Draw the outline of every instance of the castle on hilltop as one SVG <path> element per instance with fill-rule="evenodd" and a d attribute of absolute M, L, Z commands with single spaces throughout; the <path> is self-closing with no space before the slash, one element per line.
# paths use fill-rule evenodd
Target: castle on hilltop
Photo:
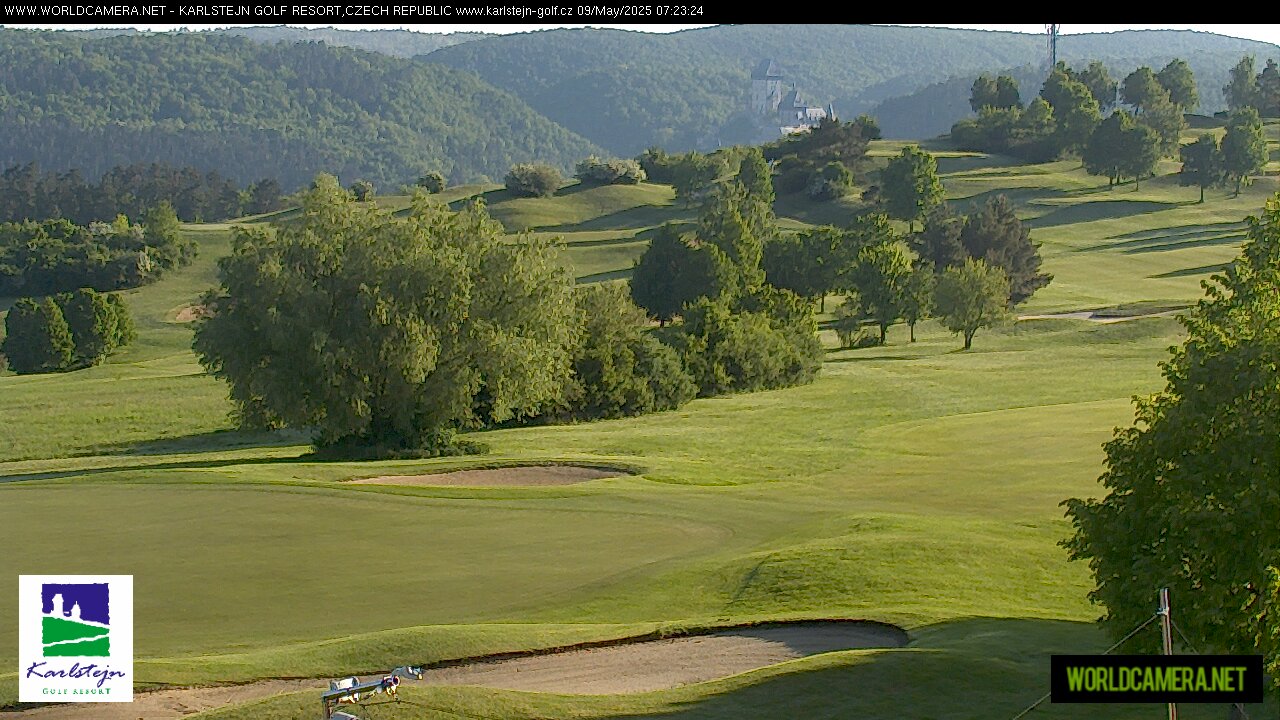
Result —
<path fill-rule="evenodd" d="M 748 112 L 772 124 L 775 120 L 780 134 L 785 135 L 807 131 L 826 118 L 836 119 L 833 106 L 829 105 L 825 108 L 808 104 L 799 93 L 793 83 L 789 90 L 784 90 L 784 76 L 779 65 L 773 59 L 763 59 L 752 73 L 750 98 Z"/>

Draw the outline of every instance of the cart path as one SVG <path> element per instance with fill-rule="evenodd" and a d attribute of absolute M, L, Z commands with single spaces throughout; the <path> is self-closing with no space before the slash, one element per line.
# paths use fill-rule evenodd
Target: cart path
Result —
<path fill-rule="evenodd" d="M 784 661 L 838 650 L 904 647 L 908 640 L 905 631 L 880 623 L 832 622 L 800 623 L 728 630 L 708 634 L 475 661 L 425 670 L 423 680 L 405 680 L 405 686 L 438 685 L 474 685 L 501 689 L 579 694 L 619 694 L 659 690 L 726 677 Z M 280 693 L 327 689 L 327 679 L 266 680 L 240 685 L 206 688 L 176 688 L 135 694 L 133 703 L 48 705 L 18 712 L 0 712 L 0 718 L 52 720 L 169 720 L 205 710 L 267 698 Z"/>

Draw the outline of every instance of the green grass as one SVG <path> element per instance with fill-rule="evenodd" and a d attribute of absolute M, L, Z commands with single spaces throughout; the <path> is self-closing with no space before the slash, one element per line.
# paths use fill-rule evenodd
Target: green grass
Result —
<path fill-rule="evenodd" d="M 305 455 L 304 435 L 233 433 L 223 385 L 203 375 L 189 349 L 190 328 L 172 318 L 213 282 L 214 260 L 228 248 L 229 226 L 188 227 L 202 245 L 198 263 L 128 295 L 140 327 L 140 342 L 99 368 L 45 377 L 0 376 L 0 446 L 0 481 L 0 505 L 0 524 L 15 537 L 38 537 L 39 553 L 10 553 L 0 563 L 0 614 L 12 614 L 17 574 L 54 571 L 135 574 L 137 672 L 142 683 L 206 684 L 275 676 L 335 676 L 421 662 L 761 619 L 853 617 L 900 623 L 914 639 L 904 650 L 835 653 L 676 690 L 625 697 L 574 697 L 461 688 L 408 688 L 403 706 L 379 706 L 375 718 L 442 716 L 533 718 L 1009 717 L 1047 691 L 1047 657 L 1054 652 L 1097 652 L 1108 644 L 1090 622 L 1100 613 L 1086 601 L 1091 576 L 1056 544 L 1070 533 L 1059 503 L 1067 497 L 1097 495 L 1103 441 L 1133 418 L 1130 398 L 1161 387 L 1157 364 L 1182 333 L 1173 317 L 1106 325 L 1070 320 L 1029 321 L 978 334 L 972 353 L 932 321 L 917 327 L 918 343 L 894 326 L 887 347 L 831 351 L 816 383 L 793 389 L 696 401 L 676 411 L 623 420 L 483 432 L 489 456 L 421 461 L 317 462 Z M 1055 280 L 1028 305 L 1029 310 L 1177 308 L 1199 296 L 1198 281 L 1237 252 L 1242 216 L 1257 210 L 1272 180 L 1261 180 L 1237 199 L 1212 191 L 1204 205 L 1169 178 L 1109 190 L 1069 162 L 1014 168 L 1004 159 L 960 154 L 944 159 L 948 193 L 959 201 L 1009 191 L 1030 223 Z M 660 185 L 566 190 L 549 199 L 511 200 L 489 185 L 458 190 L 454 201 L 482 194 L 507 227 L 563 236 L 579 276 L 623 273 L 660 221 L 692 218 Z M 635 468 L 639 475 L 545 488 L 429 488 L 338 485 L 343 479 L 488 464 L 540 461 L 610 463 Z M 202 719 L 293 718 L 315 712 L 314 692 L 203 714 Z M 1098 717 L 1097 706 L 1044 706 L 1037 717 Z M 0 623 L 0 667 L 13 667 L 14 625 Z M 14 701 L 15 675 L 0 671 L 0 705 Z M 1102 717 L 1146 717 L 1152 707 L 1105 708 Z M 1188 708 L 1187 718 L 1219 717 L 1221 708 Z"/>

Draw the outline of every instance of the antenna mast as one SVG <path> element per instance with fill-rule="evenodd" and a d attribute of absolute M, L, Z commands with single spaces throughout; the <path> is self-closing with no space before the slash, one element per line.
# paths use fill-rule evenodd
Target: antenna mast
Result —
<path fill-rule="evenodd" d="M 1049 64 L 1049 71 L 1052 72 L 1057 63 L 1057 41 L 1060 25 L 1056 24 L 1046 24 L 1045 27 L 1048 38 Z"/>

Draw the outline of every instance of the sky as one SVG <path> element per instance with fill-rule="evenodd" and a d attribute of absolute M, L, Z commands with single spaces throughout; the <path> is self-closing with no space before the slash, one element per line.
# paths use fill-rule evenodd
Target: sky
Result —
<path fill-rule="evenodd" d="M 450 25 L 397 25 L 393 24 L 369 25 L 341 24 L 342 29 L 384 29 L 397 28 L 434 33 L 465 32 L 481 32 L 503 34 L 566 27 L 604 27 L 662 33 L 706 26 L 692 25 L 621 25 L 599 24 L 585 25 L 528 23 L 507 25 L 497 24 Z M 1060 28 L 1060 35 L 1100 32 L 1115 32 L 1130 29 L 1160 29 L 1195 30 L 1280 44 L 1280 24 L 1131 25 L 1063 24 Z M 971 29 L 994 30 L 1044 34 L 1044 25 L 1026 24 L 984 25 L 934 25 L 934 27 L 949 27 Z M 86 26 L 44 24 L 40 25 L 14 25 L 10 27 L 61 29 L 82 29 Z M 182 25 L 134 25 L 140 29 L 160 32 L 178 29 Z M 332 26 L 319 24 L 290 24 L 295 26 L 319 28 Z M 201 29 L 219 26 L 200 25 Z"/>

